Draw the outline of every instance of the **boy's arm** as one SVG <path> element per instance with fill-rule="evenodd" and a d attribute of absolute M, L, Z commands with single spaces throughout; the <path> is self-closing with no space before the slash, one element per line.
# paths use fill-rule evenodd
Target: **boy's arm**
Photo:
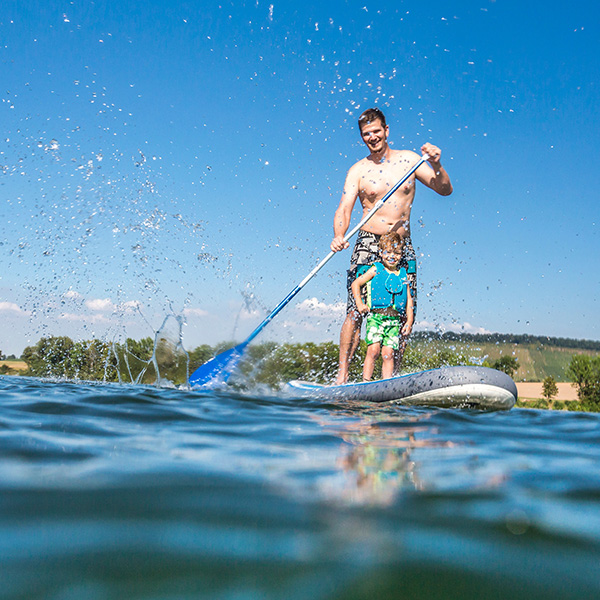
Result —
<path fill-rule="evenodd" d="M 402 329 L 402 335 L 406 337 L 411 333 L 414 322 L 414 304 L 411 293 L 409 284 L 407 281 L 407 294 L 406 321 Z"/>
<path fill-rule="evenodd" d="M 369 310 L 368 306 L 363 301 L 361 295 L 361 288 L 374 277 L 377 271 L 376 267 L 371 267 L 370 269 L 358 277 L 352 282 L 351 289 L 358 311 L 362 314 L 366 314 Z"/>

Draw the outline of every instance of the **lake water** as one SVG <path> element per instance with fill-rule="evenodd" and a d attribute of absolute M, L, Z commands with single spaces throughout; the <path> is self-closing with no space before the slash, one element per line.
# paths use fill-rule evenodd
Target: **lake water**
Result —
<path fill-rule="evenodd" d="M 57 600 L 108 599 L 358 599 L 417 598 L 580 599 L 600 597 L 600 417 L 592 414 L 515 409 L 505 412 L 411 409 L 387 405 L 343 405 L 325 404 L 265 393 L 197 392 L 137 386 L 44 381 L 0 376 L 0 598 Z"/>

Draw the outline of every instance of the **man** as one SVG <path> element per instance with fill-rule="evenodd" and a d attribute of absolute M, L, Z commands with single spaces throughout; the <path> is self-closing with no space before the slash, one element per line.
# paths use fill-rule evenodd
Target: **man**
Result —
<path fill-rule="evenodd" d="M 362 316 L 357 309 L 351 290 L 351 285 L 360 266 L 372 264 L 378 257 L 378 240 L 381 235 L 390 231 L 397 231 L 405 240 L 403 266 L 407 269 L 416 315 L 416 257 L 410 237 L 410 217 L 417 180 L 441 195 L 450 195 L 453 189 L 449 177 L 440 162 L 441 149 L 427 142 L 420 150 L 429 156 L 428 163 L 422 164 L 410 178 L 391 196 L 359 232 L 352 256 L 347 285 L 348 289 L 347 313 L 340 335 L 339 369 L 337 380 L 338 384 L 347 382 L 349 364 L 359 343 Z M 357 198 L 361 201 L 364 217 L 374 205 L 421 158 L 416 153 L 406 150 L 392 150 L 388 144 L 389 127 L 382 112 L 375 107 L 362 112 L 358 122 L 361 136 L 371 154 L 354 164 L 348 172 L 339 206 L 334 215 L 334 237 L 330 246 L 332 251 L 337 252 L 349 247 L 349 243 L 343 239 L 349 227 L 352 211 Z M 402 357 L 406 343 L 399 350 L 398 363 Z"/>

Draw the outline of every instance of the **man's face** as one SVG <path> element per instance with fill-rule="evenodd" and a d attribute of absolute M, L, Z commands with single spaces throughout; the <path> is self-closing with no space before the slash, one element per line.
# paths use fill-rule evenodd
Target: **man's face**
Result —
<path fill-rule="evenodd" d="M 375 119 L 375 120 L 361 127 L 361 136 L 364 142 L 372 153 L 380 152 L 386 148 L 387 144 L 388 130 L 387 126 L 384 127 L 379 119 Z"/>

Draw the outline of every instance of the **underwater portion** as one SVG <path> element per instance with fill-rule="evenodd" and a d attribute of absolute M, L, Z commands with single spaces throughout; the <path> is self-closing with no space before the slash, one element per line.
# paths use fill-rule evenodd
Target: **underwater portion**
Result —
<path fill-rule="evenodd" d="M 225 391 L 195 392 L 138 385 L 73 383 L 0 376 L 0 560 L 2 567 L 0 599 L 92 599 L 255 598 L 268 599 L 449 598 L 580 599 L 600 596 L 600 418 L 595 414 L 516 409 L 506 412 L 410 408 L 391 405 L 330 404 L 257 390 L 243 395 Z"/>

